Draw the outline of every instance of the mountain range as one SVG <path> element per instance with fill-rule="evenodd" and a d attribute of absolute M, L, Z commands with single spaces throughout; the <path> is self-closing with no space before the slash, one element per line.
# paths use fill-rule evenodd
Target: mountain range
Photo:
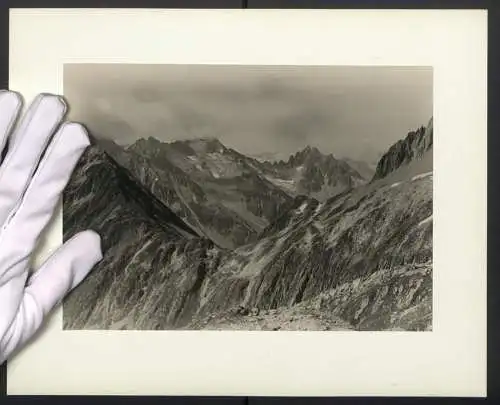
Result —
<path fill-rule="evenodd" d="M 204 138 L 166 143 L 151 137 L 147 139 L 140 139 L 125 149 L 110 141 L 98 141 L 105 151 L 124 167 L 131 171 L 136 178 L 165 204 L 200 234 L 204 235 L 223 247 L 234 248 L 256 240 L 260 232 L 282 213 L 295 196 L 305 194 L 322 200 L 368 181 L 369 177 L 364 177 L 344 161 L 335 159 L 332 155 L 322 155 L 317 148 L 307 147 L 293 155 L 285 162 L 262 162 L 226 147 L 216 138 Z"/>
<path fill-rule="evenodd" d="M 65 192 L 63 202 L 64 238 L 68 239 L 77 231 L 89 228 L 101 233 L 105 258 L 64 303 L 64 328 L 69 329 L 247 329 L 270 330 L 430 330 L 432 325 L 432 118 L 428 125 L 410 133 L 386 151 L 374 171 L 362 174 L 347 162 L 309 147 L 291 156 L 287 161 L 267 162 L 248 157 L 210 138 L 164 143 L 152 138 L 142 139 L 125 148 L 108 141 L 94 140 L 81 159 Z"/>

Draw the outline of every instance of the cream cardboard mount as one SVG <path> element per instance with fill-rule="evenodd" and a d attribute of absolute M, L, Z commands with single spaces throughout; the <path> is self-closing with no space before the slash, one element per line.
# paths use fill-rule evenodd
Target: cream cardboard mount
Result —
<path fill-rule="evenodd" d="M 67 63 L 135 63 L 160 64 L 432 66 L 434 72 L 434 279 L 434 317 L 432 333 L 390 332 L 315 332 L 143 331 L 62 331 L 61 310 L 55 312 L 38 338 L 8 363 L 8 394 L 106 394 L 355 396 L 368 395 L 407 396 L 485 396 L 486 388 L 486 11 L 409 11 L 237 10 L 102 10 L 12 9 L 10 23 L 10 86 L 30 100 L 39 92 L 63 93 L 63 66 Z M 62 241 L 60 212 L 42 243 L 39 259 L 46 258 Z"/>

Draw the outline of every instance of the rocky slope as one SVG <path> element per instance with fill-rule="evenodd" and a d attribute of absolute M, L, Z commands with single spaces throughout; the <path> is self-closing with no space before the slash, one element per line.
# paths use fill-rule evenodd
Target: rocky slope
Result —
<path fill-rule="evenodd" d="M 374 330 L 392 329 L 427 330 L 431 328 L 432 302 L 432 147 L 384 176 L 323 201 L 308 197 L 299 197 L 287 203 L 286 210 L 264 229 L 256 242 L 231 250 L 220 248 L 208 238 L 200 237 L 126 170 L 94 145 L 85 153 L 76 169 L 64 198 L 64 223 L 65 239 L 81 229 L 93 228 L 103 236 L 106 257 L 64 304 L 64 324 L 66 328 L 145 329 L 197 328 L 334 330 L 339 329 Z"/>
<path fill-rule="evenodd" d="M 196 316 L 184 329 L 273 330 L 398 330 L 425 331 L 432 330 L 432 263 L 424 263 L 377 271 L 369 276 L 361 277 L 320 294 L 314 298 L 289 306 L 284 306 L 273 309 L 248 308 L 241 306 L 202 317 Z"/>
<path fill-rule="evenodd" d="M 237 255 L 229 261 L 223 262 L 213 278 L 214 287 L 210 288 L 200 312 L 212 313 L 239 303 L 247 307 L 274 308 L 289 306 L 315 298 L 319 294 L 381 271 L 391 272 L 395 268 L 410 269 L 413 265 L 429 264 L 432 258 L 432 173 L 419 176 L 414 176 L 398 183 L 383 184 L 344 194 L 322 204 L 312 201 L 304 201 L 275 232 L 260 240 L 256 245 L 238 249 Z M 414 277 L 421 277 L 420 273 Z"/>

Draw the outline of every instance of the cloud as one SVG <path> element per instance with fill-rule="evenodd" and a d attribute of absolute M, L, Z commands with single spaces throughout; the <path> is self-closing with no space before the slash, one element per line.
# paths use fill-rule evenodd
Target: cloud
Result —
<path fill-rule="evenodd" d="M 165 141 L 205 136 L 215 136 L 229 146 L 249 154 L 278 153 L 292 153 L 308 144 L 317 146 L 327 153 L 342 156 L 360 157 L 375 156 L 397 140 L 405 137 L 408 131 L 426 123 L 432 114 L 432 69 L 426 68 L 247 66 L 109 65 L 73 65 L 65 65 L 64 78 L 65 95 L 71 105 L 71 118 L 81 121 L 102 136 L 117 140 L 122 143 L 149 136 L 154 136 Z"/>

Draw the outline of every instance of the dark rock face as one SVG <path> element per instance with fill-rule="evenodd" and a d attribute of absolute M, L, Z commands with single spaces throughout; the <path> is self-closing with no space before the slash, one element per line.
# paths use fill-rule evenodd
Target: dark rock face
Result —
<path fill-rule="evenodd" d="M 239 196 L 267 185 L 265 177 L 240 168 L 253 162 L 214 142 L 178 143 L 174 148 L 189 157 L 190 150 L 206 158 L 191 163 L 183 158 L 185 168 L 155 157 L 158 149 L 147 147 L 147 155 L 137 152 L 115 153 L 114 160 L 95 145 L 87 150 L 75 171 L 64 196 L 64 239 L 83 229 L 91 228 L 102 234 L 105 258 L 64 303 L 64 327 L 71 329 L 197 329 L 201 328 L 330 330 L 341 329 L 374 330 L 393 329 L 426 330 L 431 328 L 432 310 L 432 168 L 421 166 L 426 160 L 411 160 L 380 179 L 341 192 L 322 201 L 306 196 L 287 199 L 275 213 L 276 219 L 263 226 L 255 241 L 232 250 L 221 248 L 207 236 L 207 222 L 201 224 L 199 211 L 189 218 L 193 205 L 183 201 L 187 193 L 170 193 L 182 187 L 199 202 L 199 207 L 210 206 L 213 196 L 192 179 L 215 177 L 209 184 L 221 193 L 229 193 L 235 177 L 245 179 L 237 184 Z M 203 213 L 215 226 L 231 228 L 225 217 L 212 210 Z M 248 212 L 265 214 L 267 208 L 256 202 Z M 219 178 L 213 176 L 214 165 L 227 157 L 228 161 L 218 169 Z M 307 158 L 300 154 L 289 165 L 303 165 Z M 206 169 L 200 170 L 195 167 L 203 162 Z"/>
<path fill-rule="evenodd" d="M 387 153 L 383 155 L 378 164 L 373 180 L 383 178 L 403 165 L 408 163 L 413 160 L 421 158 L 424 154 L 433 147 L 433 121 L 432 117 L 427 127 L 421 127 L 415 131 L 411 131 L 404 140 L 399 141 L 390 148 Z"/>

